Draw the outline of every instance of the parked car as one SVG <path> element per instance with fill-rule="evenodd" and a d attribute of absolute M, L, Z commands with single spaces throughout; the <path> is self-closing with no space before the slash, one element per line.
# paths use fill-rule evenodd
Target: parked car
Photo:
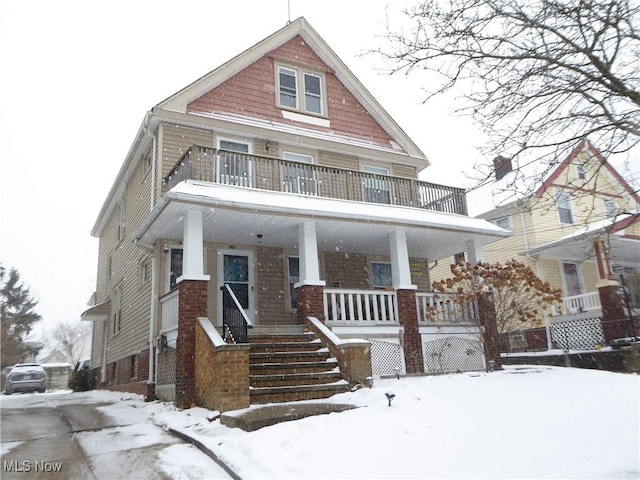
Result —
<path fill-rule="evenodd" d="M 46 385 L 47 379 L 46 374 L 42 366 L 36 363 L 30 363 L 28 364 L 16 364 L 8 375 L 6 381 L 5 394 L 9 395 L 16 392 L 35 391 L 42 393 L 46 392 Z"/>

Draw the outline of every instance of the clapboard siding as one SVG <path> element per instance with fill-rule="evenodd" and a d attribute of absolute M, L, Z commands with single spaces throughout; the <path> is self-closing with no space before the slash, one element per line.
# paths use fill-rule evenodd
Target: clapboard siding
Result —
<path fill-rule="evenodd" d="M 191 146 L 196 145 L 207 147 L 214 147 L 214 137 L 211 131 L 202 130 L 175 125 L 166 124 L 163 126 L 162 139 L 162 149 L 161 153 L 162 163 L 162 174 L 164 178 L 176 164 L 182 156 Z"/>

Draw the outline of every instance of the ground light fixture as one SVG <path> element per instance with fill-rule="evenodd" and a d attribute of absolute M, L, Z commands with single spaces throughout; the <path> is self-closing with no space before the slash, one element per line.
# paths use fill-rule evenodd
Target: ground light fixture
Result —
<path fill-rule="evenodd" d="M 368 387 L 371 388 L 373 387 L 374 378 L 375 377 L 369 376 L 364 380 L 366 380 Z"/>
<path fill-rule="evenodd" d="M 395 398 L 395 394 L 393 392 L 389 391 L 390 392 L 386 392 L 385 395 L 387 397 L 388 401 L 388 405 L 390 408 L 392 400 Z"/>
<path fill-rule="evenodd" d="M 400 378 L 400 367 L 394 367 L 393 370 L 395 374 L 397 379 L 399 380 Z"/>

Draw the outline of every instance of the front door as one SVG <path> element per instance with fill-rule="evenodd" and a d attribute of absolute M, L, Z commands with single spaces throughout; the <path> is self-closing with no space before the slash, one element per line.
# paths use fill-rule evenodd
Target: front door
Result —
<path fill-rule="evenodd" d="M 253 253 L 249 251 L 229 250 L 225 249 L 219 251 L 218 262 L 218 285 L 228 284 L 234 293 L 249 319 L 253 322 L 254 318 L 254 290 L 253 267 Z M 222 326 L 222 295 L 220 291 L 218 294 L 218 324 Z"/>

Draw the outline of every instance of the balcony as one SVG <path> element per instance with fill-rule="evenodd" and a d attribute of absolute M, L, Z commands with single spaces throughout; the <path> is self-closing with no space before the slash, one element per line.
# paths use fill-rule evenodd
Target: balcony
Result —
<path fill-rule="evenodd" d="M 194 180 L 313 196 L 369 203 L 387 204 L 408 207 L 413 207 L 448 213 L 467 215 L 467 209 L 464 189 L 434 184 L 413 179 L 374 174 L 357 171 L 234 152 L 226 151 L 192 145 L 164 179 L 164 188 L 169 189 L 182 181 L 190 179 Z"/>

